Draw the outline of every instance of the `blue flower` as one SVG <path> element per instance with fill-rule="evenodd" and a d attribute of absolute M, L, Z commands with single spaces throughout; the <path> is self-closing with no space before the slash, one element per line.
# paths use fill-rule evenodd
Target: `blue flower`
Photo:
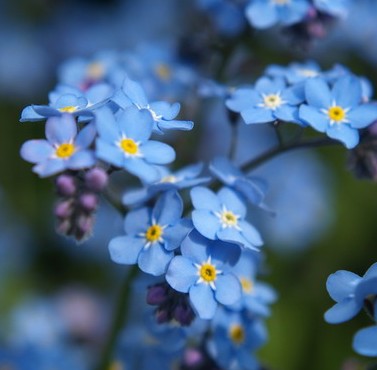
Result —
<path fill-rule="evenodd" d="M 353 339 L 353 347 L 356 352 L 364 356 L 377 357 L 377 325 L 373 325 L 373 326 L 361 329 L 355 335 Z M 374 319 L 377 323 L 377 301 L 375 301 L 374 306 Z"/>
<path fill-rule="evenodd" d="M 161 275 L 166 272 L 167 267 L 174 255 L 173 251 L 179 247 L 182 241 L 191 229 L 191 223 L 186 220 L 181 220 L 183 209 L 183 203 L 178 193 L 174 191 L 169 191 L 161 196 L 153 209 L 147 208 L 142 208 L 129 212 L 125 219 L 125 230 L 127 235 L 117 237 L 111 240 L 109 244 L 109 249 L 111 257 L 113 261 L 121 264 L 131 265 L 137 263 L 142 271 L 156 276 Z"/>
<path fill-rule="evenodd" d="M 249 4 L 246 8 L 246 16 L 252 26 L 262 29 L 271 27 L 276 24 L 280 24 L 284 26 L 288 26 L 301 21 L 305 18 L 308 12 L 310 5 L 308 0 L 273 0 L 269 1 L 263 0 L 250 0 Z"/>
<path fill-rule="evenodd" d="M 207 177 L 198 177 L 202 170 L 203 166 L 202 162 L 197 164 L 187 166 L 173 173 L 166 168 L 161 166 L 157 167 L 157 169 L 160 173 L 160 179 L 146 187 L 141 189 L 131 190 L 127 191 L 123 196 L 122 201 L 126 206 L 133 206 L 144 203 L 153 197 L 158 193 L 173 189 L 182 189 L 195 186 L 209 181 L 211 179 Z"/>
<path fill-rule="evenodd" d="M 241 298 L 241 287 L 239 282 L 235 276 L 231 273 L 230 265 L 234 265 L 239 257 L 240 250 L 239 247 L 233 244 L 222 242 L 214 242 L 207 239 L 194 230 L 187 237 L 183 242 L 181 246 L 181 256 L 177 256 L 172 259 L 166 274 L 166 279 L 172 288 L 183 293 L 189 293 L 190 302 L 200 318 L 205 319 L 210 319 L 214 316 L 219 303 L 225 305 L 231 305 Z"/>
<path fill-rule="evenodd" d="M 305 88 L 305 92 L 307 103 L 300 106 L 299 115 L 302 120 L 318 131 L 326 133 L 329 137 L 340 141 L 348 148 L 353 148 L 359 143 L 359 134 L 358 129 L 367 127 L 377 119 L 377 104 L 362 104 L 362 87 L 359 79 L 352 76 L 345 76 L 340 78 L 336 81 L 331 89 L 324 79 L 320 78 L 309 79 L 306 83 Z"/>
<path fill-rule="evenodd" d="M 247 309 L 254 317 L 255 315 L 262 316 L 270 316 L 270 310 L 269 305 L 277 300 L 276 292 L 267 284 L 256 280 L 256 276 L 258 271 L 258 262 L 255 257 L 255 253 L 247 251 L 243 251 L 239 260 L 235 266 L 232 269 L 233 274 L 239 279 L 242 287 L 242 296 L 241 300 L 231 307 L 234 310 Z"/>
<path fill-rule="evenodd" d="M 236 112 L 240 112 L 242 117 L 247 124 L 266 123 L 277 120 L 300 123 L 298 116 L 298 104 L 304 100 L 302 88 L 298 87 L 287 87 L 284 79 L 280 78 L 271 79 L 266 77 L 262 77 L 256 81 L 255 88 L 241 88 L 236 90 L 226 102 L 226 106 L 231 110 Z"/>
<path fill-rule="evenodd" d="M 266 189 L 266 184 L 260 179 L 245 175 L 240 169 L 233 164 L 225 157 L 217 157 L 211 162 L 210 167 L 211 173 L 227 186 L 232 188 L 251 203 L 267 210 L 269 208 L 264 204 L 264 200 Z"/>
<path fill-rule="evenodd" d="M 219 309 L 216 314 L 213 321 L 214 330 L 212 335 L 207 344 L 208 350 L 211 356 L 223 369 L 246 370 L 259 370 L 261 366 L 254 355 L 253 352 L 264 344 L 267 339 L 267 333 L 263 321 L 249 316 L 244 313 L 234 312 L 224 309 Z"/>
<path fill-rule="evenodd" d="M 112 99 L 113 102 L 117 104 L 120 108 L 124 109 L 132 105 L 136 107 L 140 110 L 147 110 L 152 116 L 154 124 L 154 130 L 161 133 L 165 130 L 191 130 L 193 127 L 193 122 L 187 121 L 175 120 L 180 110 L 180 103 L 175 103 L 171 104 L 164 101 L 160 101 L 149 103 L 146 95 L 141 85 L 138 83 L 126 77 L 123 84 L 122 89 L 118 91 Z"/>
<path fill-rule="evenodd" d="M 346 17 L 348 13 L 351 4 L 351 0 L 313 0 L 314 5 L 318 10 L 336 17 Z"/>
<path fill-rule="evenodd" d="M 49 94 L 50 105 L 34 105 L 26 107 L 22 112 L 20 122 L 30 121 L 36 121 L 55 116 L 60 116 L 65 113 L 68 113 L 86 119 L 93 117 L 93 111 L 97 108 L 107 103 L 113 92 L 111 87 L 106 84 L 99 84 L 93 86 L 85 92 L 82 92 L 72 87 L 60 85 L 54 91 Z"/>
<path fill-rule="evenodd" d="M 140 110 L 135 107 L 131 106 L 115 115 L 115 116 L 109 108 L 103 107 L 96 112 L 96 124 L 99 136 L 96 142 L 96 153 L 99 158 L 112 165 L 123 168 L 147 182 L 157 181 L 159 178 L 159 172 L 154 165 L 164 164 L 172 162 L 175 158 L 175 152 L 169 145 L 149 139 L 152 133 L 153 120 L 150 114 L 145 110 Z"/>
<path fill-rule="evenodd" d="M 212 191 L 204 187 L 196 187 L 191 190 L 191 197 L 193 205 L 195 209 L 192 213 L 192 218 L 195 228 L 204 236 L 212 240 L 220 240 L 237 244 L 248 249 L 257 250 L 263 243 L 259 232 L 249 223 L 245 220 L 246 212 L 246 207 L 243 200 L 238 193 L 226 187 L 222 188 L 217 195 Z"/>
<path fill-rule="evenodd" d="M 21 157 L 25 160 L 37 164 L 33 167 L 33 171 L 42 177 L 50 176 L 68 169 L 74 170 L 78 170 L 89 167 L 95 164 L 95 157 L 93 152 L 88 149 L 94 139 L 96 132 L 94 125 L 90 124 L 86 126 L 77 134 L 77 127 L 75 119 L 70 114 L 65 114 L 60 117 L 53 117 L 47 120 L 45 130 L 47 140 L 30 140 L 24 143 L 20 150 Z"/>
<path fill-rule="evenodd" d="M 329 309 L 325 314 L 325 320 L 329 323 L 335 324 L 347 321 L 354 317 L 362 308 L 364 304 L 364 301 L 368 296 L 377 294 L 377 263 L 374 263 L 362 277 L 349 271 L 342 270 L 330 275 L 327 280 L 326 287 L 332 299 L 337 302 L 334 306 Z"/>

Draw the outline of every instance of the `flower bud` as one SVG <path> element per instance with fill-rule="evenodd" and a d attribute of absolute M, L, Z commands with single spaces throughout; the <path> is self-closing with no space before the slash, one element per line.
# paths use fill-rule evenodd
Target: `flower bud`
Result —
<path fill-rule="evenodd" d="M 91 190 L 95 192 L 99 192 L 103 190 L 107 185 L 108 181 L 108 174 L 102 169 L 98 167 L 95 167 L 87 172 L 85 176 L 85 184 L 89 190 Z"/>
<path fill-rule="evenodd" d="M 167 300 L 168 296 L 166 289 L 161 285 L 154 285 L 156 286 L 149 287 L 148 290 L 146 300 L 149 305 L 160 305 L 164 303 Z"/>
<path fill-rule="evenodd" d="M 98 199 L 96 195 L 92 193 L 85 193 L 80 196 L 79 201 L 80 206 L 86 211 L 90 212 L 95 210 L 98 204 Z"/>
<path fill-rule="evenodd" d="M 58 193 L 62 196 L 73 196 L 76 191 L 76 186 L 74 177 L 66 174 L 61 174 L 56 180 L 56 188 Z"/>
<path fill-rule="evenodd" d="M 71 200 L 65 200 L 67 201 L 62 201 L 57 203 L 54 210 L 54 214 L 59 218 L 61 218 L 65 219 L 71 216 L 72 212 L 72 204 Z"/>

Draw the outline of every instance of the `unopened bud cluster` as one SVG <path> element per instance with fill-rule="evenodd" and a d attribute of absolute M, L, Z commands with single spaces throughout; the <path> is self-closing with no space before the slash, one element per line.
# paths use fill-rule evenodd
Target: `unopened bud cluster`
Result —
<path fill-rule="evenodd" d="M 106 187 L 108 179 L 107 173 L 100 168 L 93 168 L 86 173 L 82 178 L 73 173 L 64 173 L 56 178 L 56 188 L 57 192 L 60 197 L 55 207 L 54 213 L 57 219 L 57 231 L 62 234 L 67 236 L 71 236 L 78 241 L 83 241 L 91 234 L 94 222 L 94 218 L 98 203 L 98 194 Z"/>

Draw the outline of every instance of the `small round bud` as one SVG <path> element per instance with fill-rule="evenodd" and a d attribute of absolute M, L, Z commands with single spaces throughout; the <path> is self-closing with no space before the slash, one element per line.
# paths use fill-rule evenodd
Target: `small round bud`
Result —
<path fill-rule="evenodd" d="M 160 305 L 164 303 L 167 299 L 168 297 L 166 289 L 161 285 L 154 285 L 156 286 L 149 287 L 148 290 L 146 300 L 149 305 Z"/>
<path fill-rule="evenodd" d="M 76 186 L 74 177 L 66 174 L 61 174 L 56 180 L 56 188 L 58 193 L 63 196 L 71 196 L 75 194 L 76 190 Z"/>
<path fill-rule="evenodd" d="M 173 315 L 174 319 L 178 321 L 182 326 L 188 326 L 191 324 L 195 317 L 195 313 L 194 312 L 190 306 L 185 304 L 179 304 L 174 310 Z"/>
<path fill-rule="evenodd" d="M 72 204 L 71 200 L 65 200 L 67 201 L 63 201 L 56 204 L 54 211 L 55 216 L 59 218 L 65 219 L 71 216 L 72 212 Z"/>
<path fill-rule="evenodd" d="M 169 315 L 167 311 L 163 310 L 157 310 L 155 314 L 156 320 L 158 324 L 166 323 L 166 322 L 170 321 Z"/>
<path fill-rule="evenodd" d="M 184 356 L 183 361 L 185 366 L 190 367 L 195 367 L 199 365 L 204 362 L 204 357 L 203 353 L 199 350 L 195 348 L 187 348 L 184 353 Z"/>
<path fill-rule="evenodd" d="M 91 212 L 95 210 L 98 204 L 98 199 L 96 195 L 92 193 L 85 193 L 80 196 L 79 201 L 80 206 L 86 211 Z"/>
<path fill-rule="evenodd" d="M 58 223 L 56 227 L 56 231 L 61 234 L 65 235 L 69 235 L 70 231 L 72 227 L 72 225 L 68 218 L 59 222 Z"/>
<path fill-rule="evenodd" d="M 86 185 L 88 189 L 93 191 L 98 192 L 102 191 L 107 185 L 108 181 L 108 174 L 103 169 L 96 167 L 87 172 L 85 176 L 85 185 Z"/>

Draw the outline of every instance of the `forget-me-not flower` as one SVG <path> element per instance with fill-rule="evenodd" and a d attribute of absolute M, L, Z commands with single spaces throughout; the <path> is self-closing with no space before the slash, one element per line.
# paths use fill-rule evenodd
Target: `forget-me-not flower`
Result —
<path fill-rule="evenodd" d="M 377 119 L 377 104 L 363 104 L 362 99 L 363 95 L 362 90 L 362 86 L 359 79 L 353 76 L 345 76 L 338 79 L 331 88 L 327 82 L 322 78 L 314 78 L 307 81 L 305 87 L 305 94 L 307 103 L 300 106 L 299 113 L 300 119 L 318 131 L 326 133 L 329 137 L 340 141 L 349 149 L 355 147 L 359 141 L 359 129 L 367 127 Z"/>
<path fill-rule="evenodd" d="M 140 110 L 133 106 L 131 106 L 114 115 L 110 109 L 106 107 L 99 109 L 96 114 L 96 124 L 99 136 L 96 142 L 96 153 L 99 158 L 108 163 L 124 169 L 137 176 L 142 180 L 148 182 L 158 181 L 160 175 L 154 165 L 166 164 L 172 162 L 175 158 L 175 153 L 172 147 L 166 144 L 157 141 L 149 140 L 152 133 L 153 123 L 153 119 L 147 110 Z"/>
<path fill-rule="evenodd" d="M 65 114 L 60 117 L 52 117 L 47 120 L 45 128 L 46 136 L 47 140 L 30 140 L 24 143 L 21 149 L 21 155 L 24 160 L 37 164 L 33 167 L 33 171 L 42 177 L 50 176 L 68 169 L 74 170 L 78 170 L 89 167 L 95 164 L 95 157 L 93 152 L 88 149 L 95 137 L 96 131 L 93 124 L 86 125 L 77 135 L 77 125 L 74 117 L 68 114 Z"/>
<path fill-rule="evenodd" d="M 245 220 L 246 214 L 246 206 L 243 199 L 238 193 L 227 187 L 222 188 L 217 194 L 207 188 L 198 186 L 191 190 L 191 197 L 194 208 L 192 215 L 193 224 L 200 234 L 212 240 L 220 240 L 237 244 L 247 249 L 257 250 L 263 243 L 260 235 L 256 228 Z"/>
<path fill-rule="evenodd" d="M 137 263 L 142 271 L 156 276 L 161 275 L 165 272 L 169 263 L 174 255 L 173 251 L 179 247 L 182 241 L 191 229 L 191 223 L 186 220 L 181 219 L 183 208 L 182 199 L 176 191 L 169 191 L 161 196 L 153 209 L 146 207 L 131 211 L 127 215 L 125 219 L 125 230 L 127 235 L 114 238 L 109 242 L 109 249 L 112 260 L 117 263 L 130 265 Z"/>
<path fill-rule="evenodd" d="M 194 230 L 186 237 L 181 246 L 181 255 L 174 257 L 169 266 L 166 275 L 166 279 L 172 288 L 183 293 L 189 293 L 190 302 L 200 318 L 205 319 L 210 319 L 214 316 L 219 303 L 225 305 L 230 305 L 235 303 L 241 297 L 241 287 L 239 282 L 236 277 L 232 274 L 230 266 L 234 264 L 239 257 L 240 249 L 237 245 L 218 241 L 214 242 L 207 239 Z"/>

